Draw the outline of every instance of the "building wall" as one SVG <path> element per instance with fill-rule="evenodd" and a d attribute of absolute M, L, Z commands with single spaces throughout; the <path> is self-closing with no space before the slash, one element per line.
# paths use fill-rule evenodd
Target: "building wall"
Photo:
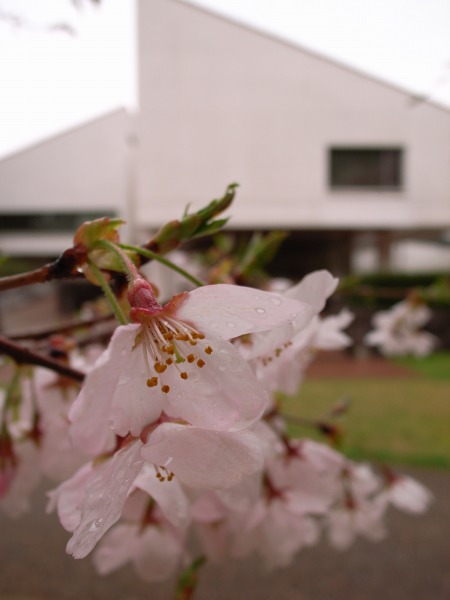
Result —
<path fill-rule="evenodd" d="M 126 138 L 129 133 L 129 119 L 124 109 L 117 111 L 45 141 L 0 162 L 0 213 L 73 212 L 107 210 L 122 213 L 127 198 L 128 174 L 127 142 Z"/>
<path fill-rule="evenodd" d="M 105 214 L 117 214 L 127 219 L 129 215 L 131 149 L 127 141 L 130 134 L 130 120 L 125 110 L 121 109 L 31 147 L 0 162 L 0 251 L 10 255 L 32 255 L 55 256 L 71 245 L 74 229 L 84 220 Z"/>
<path fill-rule="evenodd" d="M 221 194 L 229 182 L 238 181 L 241 185 L 233 211 L 233 227 L 346 228 L 381 228 L 442 227 L 450 224 L 450 112 L 428 104 L 412 105 L 407 94 L 302 50 L 176 0 L 139 0 L 140 113 L 138 132 L 140 143 L 137 218 L 141 226 L 155 226 L 181 212 L 189 202 L 194 208 Z M 400 191 L 331 191 L 328 184 L 327 154 L 329 147 L 344 145 L 371 146 L 402 146 L 405 150 L 405 187 Z"/>

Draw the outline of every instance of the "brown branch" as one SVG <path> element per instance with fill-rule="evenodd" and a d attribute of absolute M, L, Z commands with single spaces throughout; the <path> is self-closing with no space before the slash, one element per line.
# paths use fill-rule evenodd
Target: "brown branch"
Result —
<path fill-rule="evenodd" d="M 42 283 L 57 279 L 79 278 L 81 275 L 77 270 L 79 264 L 84 261 L 86 253 L 84 249 L 76 246 L 67 250 L 54 261 L 43 266 L 35 270 L 15 275 L 2 277 L 0 279 L 0 291 L 4 291 L 37 283 Z"/>
<path fill-rule="evenodd" d="M 85 320 L 73 320 L 63 325 L 29 332 L 17 335 L 10 335 L 9 339 L 17 341 L 30 339 L 37 340 L 41 340 L 53 335 L 69 333 L 76 329 L 80 329 L 85 327 L 89 327 L 93 325 L 114 319 L 114 315 L 110 314 Z"/>
<path fill-rule="evenodd" d="M 143 249 L 148 249 L 159 254 L 164 255 L 178 247 L 184 242 L 197 237 L 212 234 L 222 226 L 226 220 L 216 221 L 210 221 L 228 208 L 233 201 L 237 184 L 230 184 L 222 198 L 212 201 L 204 208 L 192 214 L 187 214 L 179 221 L 172 221 L 164 225 L 147 244 L 143 245 Z M 84 276 L 76 270 L 86 261 L 88 249 L 81 243 L 67 250 L 56 260 L 36 270 L 20 274 L 0 278 L 0 291 L 8 290 L 33 284 L 46 282 L 56 279 L 67 279 L 78 278 Z M 119 295 L 126 283 L 126 278 L 123 273 L 111 272 L 111 283 Z M 140 256 L 139 265 L 149 262 L 149 258 Z"/>
<path fill-rule="evenodd" d="M 4 277 L 0 278 L 0 291 L 3 291 L 29 285 L 36 283 L 43 283 L 48 280 L 49 265 L 44 265 L 44 266 L 32 271 Z"/>
<path fill-rule="evenodd" d="M 80 382 L 84 380 L 85 374 L 78 370 L 72 368 L 49 357 L 37 353 L 21 346 L 12 341 L 0 335 L 0 353 L 8 355 L 20 364 L 30 364 L 47 368 L 65 376 Z"/>

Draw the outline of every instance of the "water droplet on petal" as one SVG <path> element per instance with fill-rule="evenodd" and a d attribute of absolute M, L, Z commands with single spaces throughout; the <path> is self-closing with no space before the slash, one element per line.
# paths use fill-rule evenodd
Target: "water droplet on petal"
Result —
<path fill-rule="evenodd" d="M 264 308 L 259 307 L 255 309 L 256 312 L 260 314 L 262 314 L 266 312 Z"/>
<path fill-rule="evenodd" d="M 225 324 L 230 328 L 234 328 L 235 327 L 235 323 L 234 323 L 230 321 Z"/>
<path fill-rule="evenodd" d="M 272 297 L 271 299 L 271 303 L 275 306 L 280 306 L 282 303 L 282 299 L 278 297 Z"/>
<path fill-rule="evenodd" d="M 218 369 L 223 372 L 224 371 L 226 370 L 226 365 L 225 365 L 222 363 L 221 362 L 218 366 Z"/>
<path fill-rule="evenodd" d="M 91 524 L 89 528 L 89 532 L 94 532 L 99 529 L 104 520 L 103 518 L 97 518 L 99 519 L 95 519 Z"/>

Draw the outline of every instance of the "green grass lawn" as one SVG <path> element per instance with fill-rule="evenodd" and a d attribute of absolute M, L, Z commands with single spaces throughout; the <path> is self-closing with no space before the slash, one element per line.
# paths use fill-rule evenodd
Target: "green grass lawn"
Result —
<path fill-rule="evenodd" d="M 367 379 L 306 379 L 297 397 L 283 399 L 283 412 L 290 415 L 315 419 L 322 418 L 342 397 L 350 397 L 351 403 L 349 413 L 338 421 L 343 433 L 341 450 L 351 458 L 387 461 L 391 463 L 441 467 L 450 467 L 450 377 L 446 380 L 417 377 L 413 378 Z M 311 435 L 311 429 L 292 424 L 289 431 L 296 435 Z"/>
<path fill-rule="evenodd" d="M 395 360 L 396 363 L 414 370 L 425 376 L 433 379 L 450 381 L 450 352 L 437 352 L 427 357 L 421 358 L 409 357 L 399 358 Z"/>

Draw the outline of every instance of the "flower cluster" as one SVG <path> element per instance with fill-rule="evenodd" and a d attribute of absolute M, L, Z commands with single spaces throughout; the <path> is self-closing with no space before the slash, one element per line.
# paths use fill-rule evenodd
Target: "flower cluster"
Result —
<path fill-rule="evenodd" d="M 258 554 L 269 569 L 287 566 L 300 548 L 316 543 L 323 530 L 335 547 L 346 548 L 357 534 L 376 540 L 385 534 L 383 517 L 390 504 L 411 512 L 422 512 L 430 502 L 430 493 L 418 483 L 390 472 L 377 476 L 367 465 L 357 465 L 325 444 L 289 437 L 284 419 L 277 409 L 275 391 L 293 392 L 298 389 L 305 370 L 318 350 L 345 348 L 351 341 L 343 331 L 353 317 L 348 311 L 322 318 L 320 314 L 338 282 L 328 272 L 319 270 L 281 294 L 224 284 L 201 287 L 178 295 L 162 307 L 156 300 L 151 286 L 141 275 L 131 282 L 128 293 L 131 323 L 117 328 L 105 350 L 89 370 L 80 392 L 65 380 L 40 369 L 32 377 L 20 377 L 20 411 L 13 410 L 14 402 L 8 397 L 3 401 L 2 446 L 2 507 L 20 506 L 42 474 L 60 483 L 49 495 L 48 511 L 56 509 L 62 525 L 72 534 L 66 550 L 76 558 L 85 558 L 95 547 L 94 562 L 99 573 L 106 574 L 130 562 L 145 581 L 162 581 L 191 560 L 189 542 L 194 531 L 203 556 L 212 562 Z M 39 464 L 35 468 L 27 453 Z"/>
<path fill-rule="evenodd" d="M 437 338 L 430 333 L 421 329 L 431 319 L 431 311 L 427 306 L 416 301 L 405 300 L 396 304 L 389 310 L 377 312 L 373 319 L 374 329 L 367 334 L 365 340 L 368 345 L 377 347 L 385 356 L 401 356 L 409 354 L 420 357 L 430 354 L 437 344 Z"/>

